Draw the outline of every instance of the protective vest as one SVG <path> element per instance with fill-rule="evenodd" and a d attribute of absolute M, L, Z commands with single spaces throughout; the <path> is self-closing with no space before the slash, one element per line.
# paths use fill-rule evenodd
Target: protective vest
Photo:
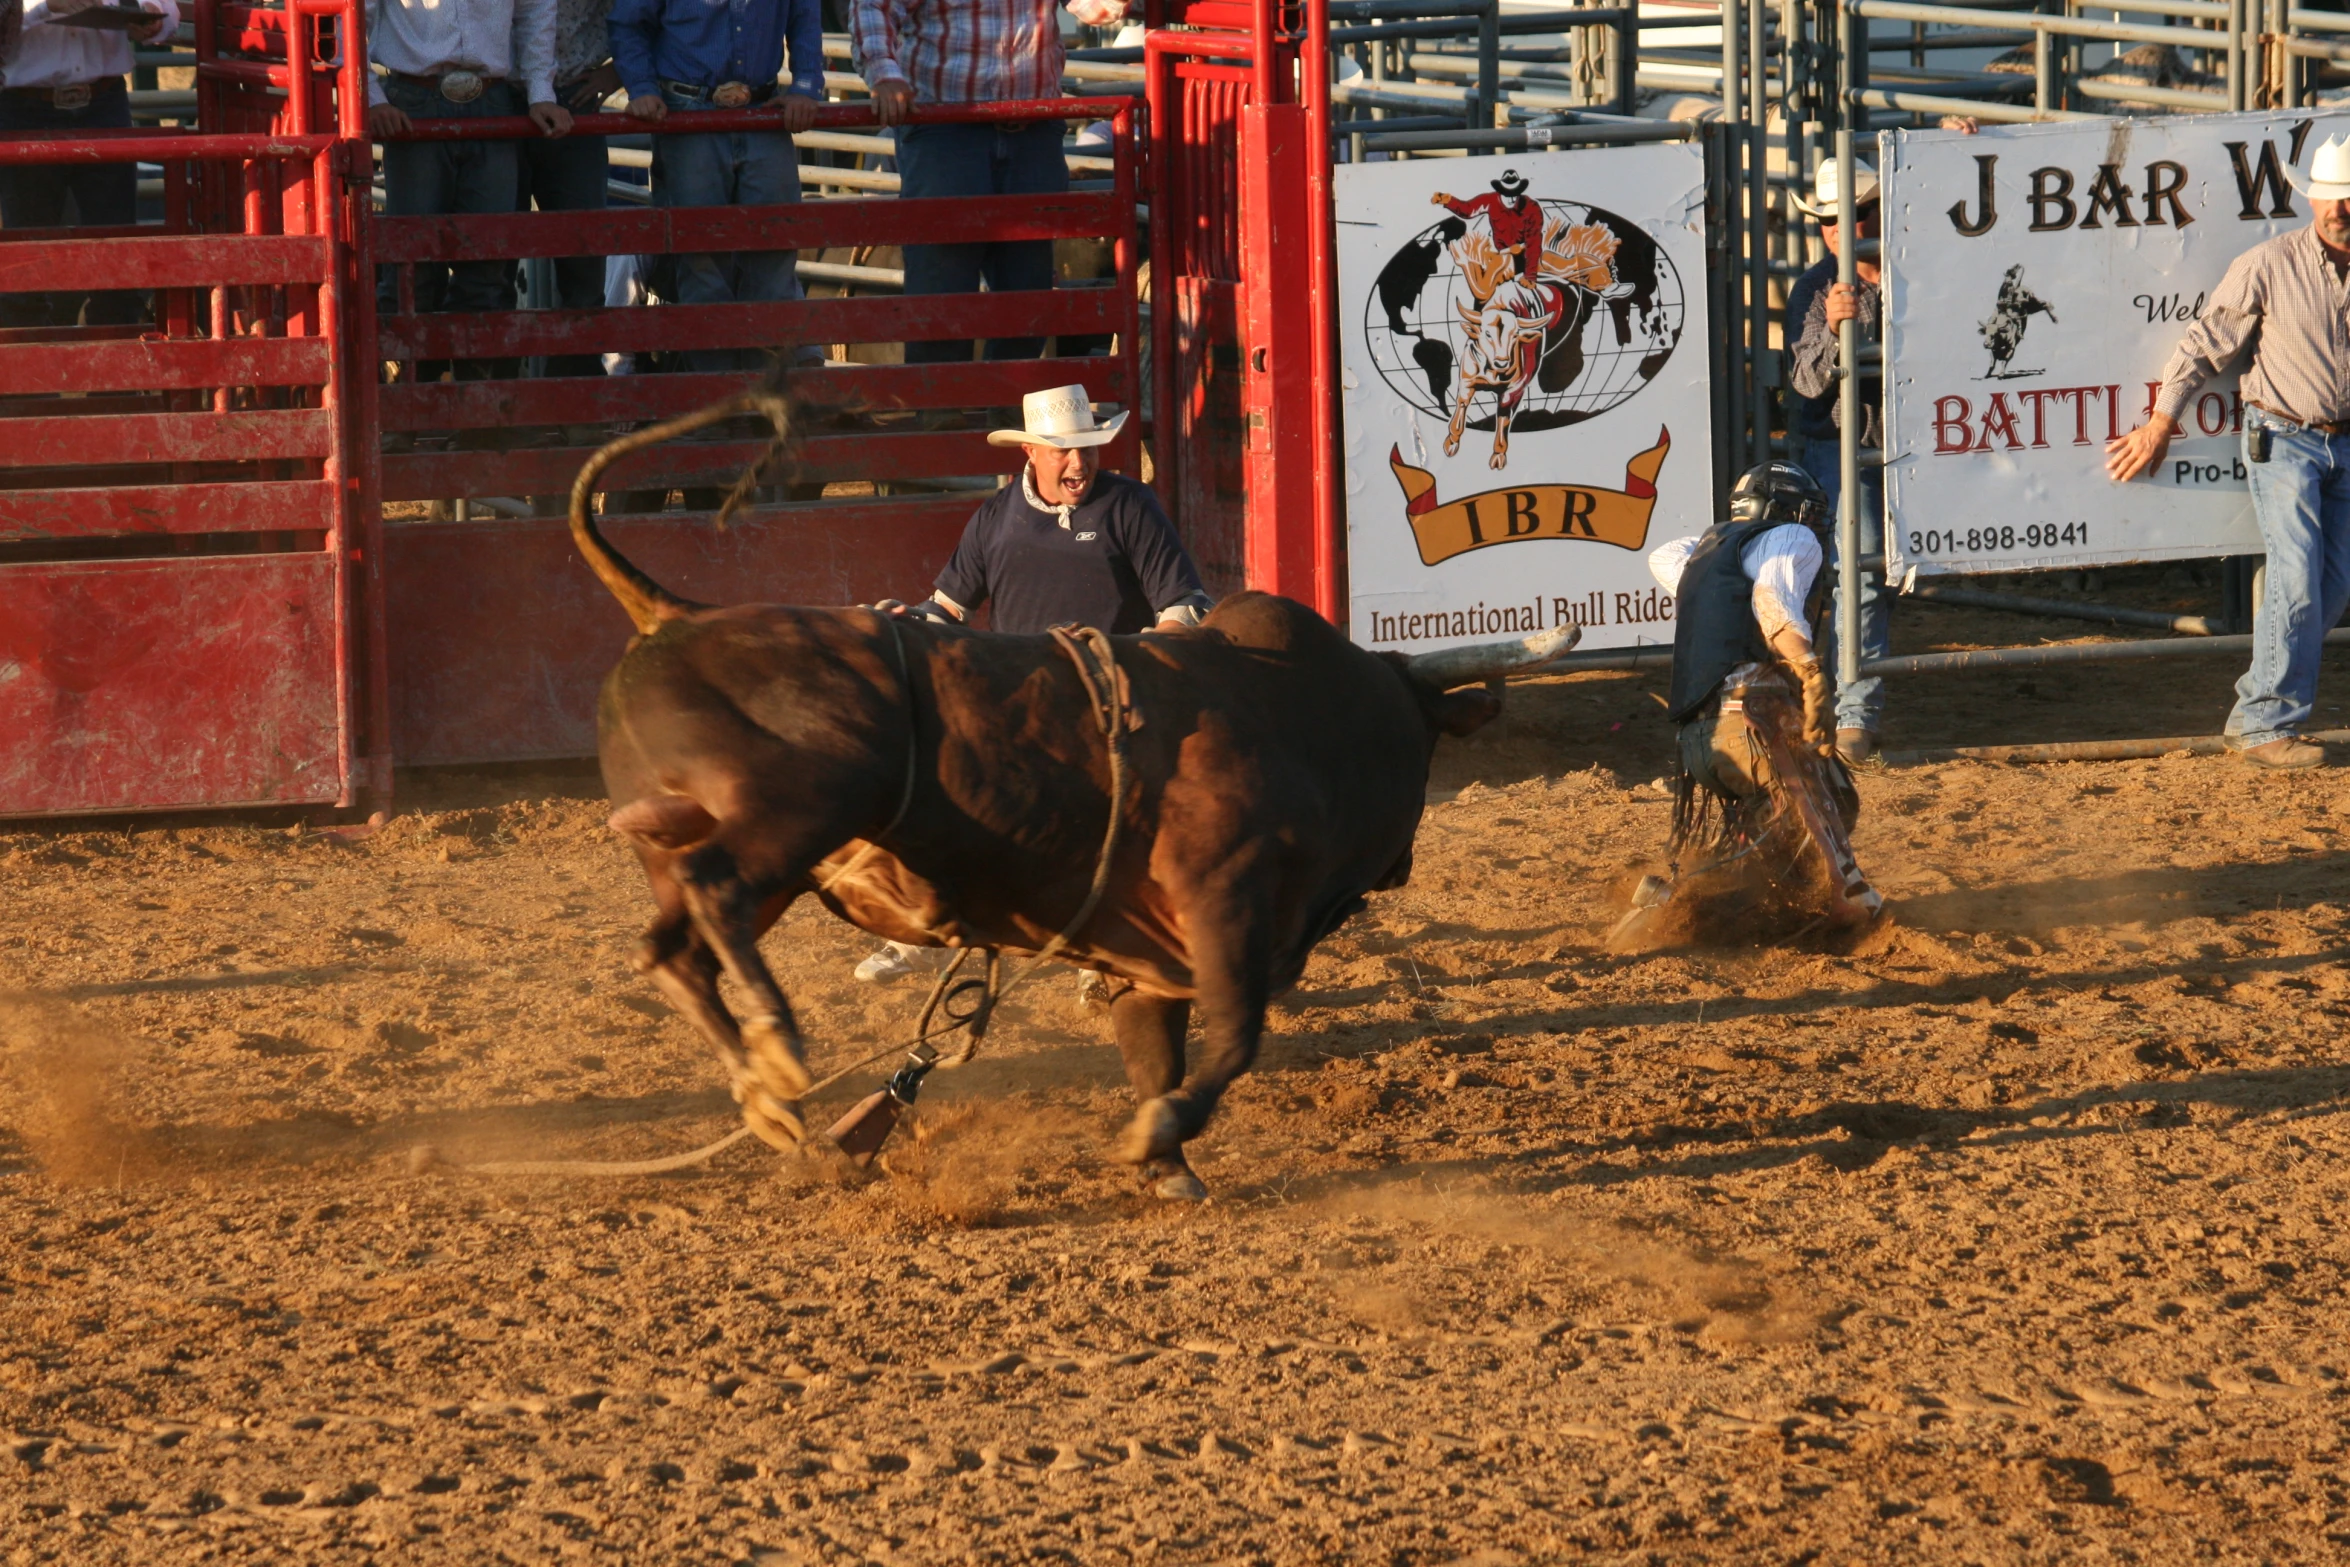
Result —
<path fill-rule="evenodd" d="M 1744 548 L 1759 535 L 1786 524 L 1783 520 L 1764 519 L 1742 523 L 1722 523 L 1708 531 L 1686 564 L 1676 597 L 1674 653 L 1668 715 L 1676 725 L 1692 718 L 1731 671 L 1745 663 L 1767 661 L 1773 656 L 1752 609 L 1753 582 L 1742 562 Z M 1816 575 L 1806 613 L 1810 619 L 1826 571 Z"/>

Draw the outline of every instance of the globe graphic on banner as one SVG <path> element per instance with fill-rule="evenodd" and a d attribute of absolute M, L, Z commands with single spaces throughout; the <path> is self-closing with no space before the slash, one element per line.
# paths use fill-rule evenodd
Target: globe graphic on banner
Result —
<path fill-rule="evenodd" d="M 1638 224 L 1598 207 L 1529 197 L 1542 210 L 1542 254 L 1535 269 L 1495 243 L 1486 217 L 1445 216 L 1402 247 L 1385 263 L 1364 305 L 1369 356 L 1390 388 L 1421 412 L 1448 422 L 1467 396 L 1466 428 L 1491 429 L 1497 405 L 1516 393 L 1511 428 L 1521 433 L 1566 427 L 1620 406 L 1653 380 L 1679 343 L 1685 315 L 1682 283 L 1669 258 Z"/>

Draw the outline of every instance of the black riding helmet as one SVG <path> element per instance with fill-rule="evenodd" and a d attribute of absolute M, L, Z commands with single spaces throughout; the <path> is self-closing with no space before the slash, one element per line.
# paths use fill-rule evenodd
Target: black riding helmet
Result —
<path fill-rule="evenodd" d="M 1826 525 L 1829 499 L 1823 487 L 1804 469 L 1789 462 L 1773 461 L 1750 468 L 1737 479 L 1730 494 L 1730 521 L 1740 523 L 1765 520 L 1792 523 L 1817 529 Z"/>

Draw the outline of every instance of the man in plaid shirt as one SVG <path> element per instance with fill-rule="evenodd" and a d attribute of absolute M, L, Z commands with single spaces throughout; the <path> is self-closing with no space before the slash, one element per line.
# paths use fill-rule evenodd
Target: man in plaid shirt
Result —
<path fill-rule="evenodd" d="M 1064 55 L 1054 0 L 854 0 L 850 27 L 856 58 L 882 125 L 894 127 L 902 197 L 1059 194 L 1068 189 L 1062 122 L 907 125 L 913 105 L 1059 98 Z M 1055 280 L 1050 240 L 905 247 L 905 294 L 976 292 L 983 278 L 991 291 L 1049 290 Z M 904 355 L 909 364 L 969 360 L 969 341 L 908 342 Z M 1106 25 L 1123 17 L 1128 0 L 1073 0 L 1069 11 L 1086 26 Z M 986 358 L 1035 358 L 1044 346 L 1041 338 L 989 339 Z"/>

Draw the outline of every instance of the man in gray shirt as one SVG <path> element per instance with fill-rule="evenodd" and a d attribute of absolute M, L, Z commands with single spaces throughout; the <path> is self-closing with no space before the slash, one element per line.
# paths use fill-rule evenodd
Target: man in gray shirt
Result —
<path fill-rule="evenodd" d="M 2323 748 L 2300 737 L 2313 710 L 2324 638 L 2350 607 L 2350 142 L 2336 139 L 2317 149 L 2305 186 L 2314 213 L 2311 225 L 2268 240 L 2238 257 L 2167 363 L 2149 422 L 2107 445 L 2107 471 L 2125 483 L 2161 464 L 2186 406 L 2206 383 L 2250 356 L 2241 379 L 2243 442 L 2255 515 L 2267 551 L 2263 593 L 2255 613 L 2252 659 L 2224 733 L 2246 759 L 2270 768 L 2313 768 L 2326 760 Z"/>

